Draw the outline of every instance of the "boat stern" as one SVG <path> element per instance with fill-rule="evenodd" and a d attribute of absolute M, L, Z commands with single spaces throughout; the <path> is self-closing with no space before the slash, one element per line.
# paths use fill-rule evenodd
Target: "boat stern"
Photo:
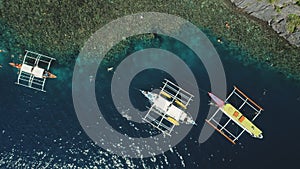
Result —
<path fill-rule="evenodd" d="M 254 138 L 263 139 L 263 135 L 261 134 L 260 134 L 257 136 L 252 135 Z"/>

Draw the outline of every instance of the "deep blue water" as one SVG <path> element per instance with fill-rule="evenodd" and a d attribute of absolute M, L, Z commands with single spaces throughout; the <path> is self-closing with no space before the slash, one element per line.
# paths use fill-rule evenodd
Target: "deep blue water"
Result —
<path fill-rule="evenodd" d="M 0 64 L 4 66 L 0 70 L 0 168 L 40 168 L 44 167 L 53 168 L 67 168 L 78 167 L 91 168 L 95 166 L 102 168 L 202 168 L 284 168 L 294 168 L 297 164 L 300 148 L 297 143 L 300 136 L 297 123 L 300 116 L 298 108 L 300 104 L 300 82 L 286 79 L 282 74 L 269 70 L 266 65 L 255 63 L 242 64 L 237 58 L 244 57 L 245 51 L 223 44 L 218 44 L 215 37 L 209 35 L 222 60 L 226 74 L 228 90 L 229 92 L 235 84 L 266 110 L 258 118 L 255 122 L 263 131 L 265 139 L 261 140 L 254 139 L 246 133 L 241 137 L 237 145 L 233 145 L 216 132 L 208 141 L 199 146 L 198 139 L 208 108 L 207 102 L 210 100 L 206 94 L 200 93 L 202 97 L 200 111 L 197 121 L 198 125 L 194 127 L 185 139 L 173 149 L 162 155 L 145 159 L 133 159 L 118 157 L 107 152 L 94 144 L 84 132 L 79 124 L 73 106 L 71 89 L 72 71 L 73 64 L 68 68 L 64 68 L 59 65 L 54 65 L 52 70 L 60 78 L 53 80 L 48 80 L 46 87 L 47 93 L 37 92 L 14 84 L 18 72 L 7 65 L 11 60 L 10 53 L 6 52 L 0 53 Z M 172 51 L 185 60 L 195 74 L 199 86 L 203 89 L 209 91 L 208 77 L 200 62 L 194 59 L 193 54 L 180 44 L 168 39 L 163 39 L 161 47 Z M 159 87 L 163 78 L 168 77 L 167 73 L 156 70 L 149 70 L 138 75 L 132 83 L 130 94 L 133 104 L 142 109 L 141 104 L 146 104 L 140 94 L 133 89 L 138 86 L 142 88 Z M 100 70 L 96 80 L 98 96 L 106 95 L 110 88 L 109 84 L 111 75 L 104 70 Z M 122 124 L 127 125 L 127 121 L 118 114 L 113 114 Z M 132 46 L 132 52 L 141 48 Z M 109 115 L 112 112 L 105 112 Z M 148 82 L 151 77 L 151 83 Z"/>

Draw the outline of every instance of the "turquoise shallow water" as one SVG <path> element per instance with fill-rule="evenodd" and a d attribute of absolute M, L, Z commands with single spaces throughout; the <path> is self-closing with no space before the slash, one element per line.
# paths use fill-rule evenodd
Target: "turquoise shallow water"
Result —
<path fill-rule="evenodd" d="M 206 32 L 215 46 L 222 60 L 226 74 L 228 90 L 232 90 L 232 85 L 236 85 L 257 102 L 266 110 L 255 122 L 264 132 L 264 140 L 257 140 L 244 133 L 238 144 L 233 146 L 217 133 L 204 143 L 199 146 L 198 137 L 208 110 L 208 103 L 209 99 L 207 95 L 201 92 L 201 107 L 197 121 L 198 125 L 194 127 L 185 139 L 173 149 L 162 155 L 144 159 L 133 159 L 118 157 L 109 153 L 95 145 L 86 135 L 79 124 L 73 106 L 71 90 L 72 71 L 73 65 L 67 68 L 54 64 L 53 71 L 59 78 L 55 80 L 48 80 L 45 93 L 37 92 L 14 84 L 17 77 L 17 71 L 8 66 L 11 54 L 7 52 L 0 53 L 0 63 L 4 67 L 0 69 L 0 137 L 1 142 L 0 153 L 0 168 L 40 168 L 44 167 L 53 168 L 67 168 L 78 167 L 91 168 L 96 166 L 102 168 L 219 168 L 292 168 L 297 164 L 298 154 L 300 147 L 297 141 L 300 137 L 297 124 L 300 117 L 298 107 L 300 103 L 300 86 L 299 82 L 288 80 L 280 74 L 269 70 L 264 66 L 257 63 L 249 63 L 245 66 L 237 60 L 245 55 L 244 51 L 225 44 L 216 43 L 216 38 Z M 194 72 L 199 86 L 203 89 L 209 91 L 210 87 L 207 74 L 200 61 L 195 59 L 192 52 L 181 44 L 171 39 L 160 37 L 160 48 L 174 52 L 184 60 Z M 130 89 L 131 100 L 136 107 L 143 109 L 142 105 L 147 103 L 135 89 L 136 86 L 143 88 L 159 87 L 163 78 L 168 77 L 167 73 L 156 70 L 149 70 L 140 73 L 134 80 Z M 99 69 L 96 79 L 97 89 L 97 97 L 109 97 L 110 81 L 112 74 L 103 69 Z M 128 125 L 127 121 L 117 112 L 112 112 L 109 105 L 105 112 L 107 116 L 119 121 L 120 125 Z M 129 54 L 144 48 L 141 42 L 135 42 L 127 52 Z M 125 128 L 124 132 L 132 132 L 130 127 Z M 120 62 L 124 56 L 119 56 Z"/>

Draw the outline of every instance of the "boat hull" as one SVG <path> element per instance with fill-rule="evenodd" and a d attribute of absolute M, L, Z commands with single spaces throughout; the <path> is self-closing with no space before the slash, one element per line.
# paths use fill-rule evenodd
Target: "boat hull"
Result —
<path fill-rule="evenodd" d="M 13 67 L 15 68 L 20 69 L 21 69 L 22 65 L 23 64 L 19 64 L 13 63 L 12 62 L 8 64 Z M 48 71 L 48 76 L 43 76 L 44 78 L 48 78 L 53 79 L 57 78 L 57 76 L 49 72 Z"/>

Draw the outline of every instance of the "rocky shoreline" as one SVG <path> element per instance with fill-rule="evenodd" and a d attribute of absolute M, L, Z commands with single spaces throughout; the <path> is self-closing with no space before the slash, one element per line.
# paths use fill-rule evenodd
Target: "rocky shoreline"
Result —
<path fill-rule="evenodd" d="M 264 21 L 281 36 L 285 38 L 289 43 L 300 47 L 300 0 L 230 0 L 234 5 L 240 9 L 248 14 Z"/>

